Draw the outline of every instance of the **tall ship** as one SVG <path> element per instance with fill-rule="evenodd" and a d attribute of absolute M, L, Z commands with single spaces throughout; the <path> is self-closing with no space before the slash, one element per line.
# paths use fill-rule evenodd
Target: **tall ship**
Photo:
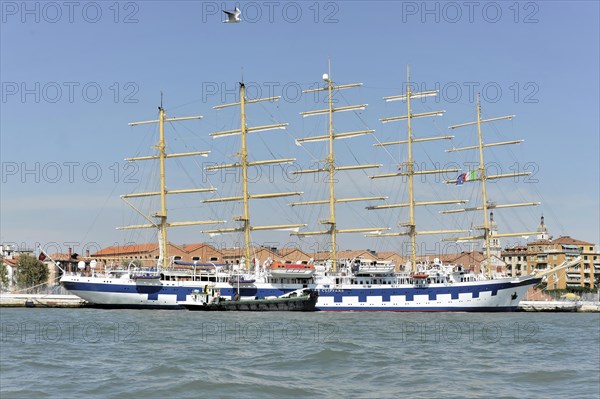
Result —
<path fill-rule="evenodd" d="M 110 307 L 179 308 L 209 287 L 228 299 L 260 299 L 285 295 L 298 290 L 309 289 L 318 291 L 317 311 L 514 311 L 528 289 L 541 281 L 541 274 L 507 278 L 493 269 L 490 242 L 500 237 L 535 235 L 533 232 L 497 233 L 488 215 L 489 210 L 538 204 L 496 204 L 487 200 L 486 181 L 516 175 L 485 175 L 484 148 L 515 143 L 520 141 L 484 144 L 481 127 L 485 123 L 513 117 L 482 119 L 478 100 L 476 121 L 449 127 L 477 126 L 477 144 L 469 147 L 455 148 L 449 151 L 479 150 L 478 169 L 464 173 L 457 169 L 429 170 L 415 170 L 412 147 L 414 143 L 445 139 L 450 137 L 414 137 L 412 133 L 412 119 L 440 115 L 441 111 L 412 113 L 411 100 L 437 95 L 437 91 L 412 92 L 407 69 L 407 90 L 405 94 L 386 97 L 384 101 L 405 101 L 407 108 L 407 115 L 382 118 L 382 123 L 407 121 L 407 139 L 375 145 L 407 145 L 408 158 L 398 173 L 371 175 L 371 179 L 402 177 L 408 180 L 408 203 L 369 205 L 368 211 L 395 208 L 409 208 L 409 221 L 399 223 L 406 231 L 390 232 L 390 227 L 338 227 L 335 208 L 338 204 L 361 201 L 384 201 L 387 197 L 366 197 L 340 198 L 336 197 L 334 172 L 379 168 L 381 164 L 338 166 L 335 160 L 334 144 L 336 140 L 374 133 L 371 129 L 337 133 L 334 126 L 334 113 L 364 109 L 366 104 L 334 107 L 333 95 L 336 91 L 356 87 L 362 84 L 334 84 L 330 73 L 323 75 L 325 86 L 304 92 L 322 91 L 326 93 L 329 106 L 325 109 L 302 112 L 303 117 L 322 115 L 328 116 L 328 132 L 324 135 L 297 139 L 297 143 L 327 142 L 328 154 L 323 167 L 295 171 L 296 174 L 321 173 L 328 175 L 328 198 L 289 203 L 293 206 L 327 205 L 329 209 L 328 219 L 318 221 L 325 227 L 316 231 L 303 231 L 306 222 L 260 226 L 251 222 L 250 200 L 297 196 L 303 192 L 252 194 L 249 186 L 248 171 L 250 167 L 293 162 L 293 158 L 250 161 L 247 133 L 287 128 L 285 123 L 252 127 L 246 126 L 246 105 L 267 101 L 278 101 L 278 97 L 247 100 L 243 81 L 239 86 L 239 102 L 219 105 L 214 108 L 239 107 L 241 124 L 238 129 L 211 133 L 212 138 L 241 135 L 241 146 L 236 163 L 210 166 L 214 169 L 241 169 L 241 193 L 235 196 L 204 199 L 205 204 L 236 201 L 242 203 L 243 215 L 231 217 L 237 226 L 203 230 L 207 235 L 241 233 L 245 239 L 240 264 L 218 264 L 210 262 L 182 262 L 168 256 L 167 231 L 169 227 L 225 223 L 221 220 L 173 222 L 167 219 L 166 201 L 169 194 L 187 194 L 214 191 L 213 187 L 176 190 L 167 190 L 165 182 L 165 159 L 177 156 L 208 155 L 204 153 L 170 154 L 165 153 L 164 122 L 174 120 L 183 120 L 195 117 L 167 118 L 161 105 L 158 119 L 141 123 L 158 123 L 160 134 L 157 155 L 135 158 L 130 161 L 159 160 L 161 185 L 159 192 L 129 194 L 125 199 L 141 196 L 160 196 L 161 210 L 144 218 L 150 223 L 125 228 L 156 229 L 159 235 L 160 255 L 156 265 L 150 268 L 132 264 L 87 275 L 79 272 L 62 274 L 61 284 L 70 291 L 95 305 Z M 430 261 L 417 258 L 417 239 L 418 235 L 463 233 L 471 230 L 417 230 L 414 207 L 467 203 L 463 200 L 417 201 L 414 192 L 414 177 L 420 174 L 458 173 L 458 177 L 446 183 L 480 184 L 482 194 L 482 205 L 442 212 L 462 212 L 481 211 L 484 223 L 477 227 L 479 234 L 445 239 L 457 241 L 481 240 L 485 242 L 484 272 L 468 270 L 459 265 L 445 264 L 437 259 Z M 329 256 L 327 260 L 292 263 L 252 258 L 251 232 L 264 230 L 291 231 L 292 235 L 305 236 L 323 235 L 330 238 Z M 361 233 L 371 237 L 408 236 L 410 240 L 409 262 L 399 268 L 391 262 L 357 258 L 338 259 L 337 234 Z"/>

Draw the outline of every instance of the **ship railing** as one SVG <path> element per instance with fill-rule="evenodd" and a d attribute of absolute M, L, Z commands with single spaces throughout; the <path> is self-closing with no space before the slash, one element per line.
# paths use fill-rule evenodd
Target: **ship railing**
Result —
<path fill-rule="evenodd" d="M 134 262 L 130 262 L 128 266 L 127 271 L 129 278 L 133 279 L 142 278 L 156 278 L 160 277 L 160 272 L 161 272 L 159 267 L 146 267 L 140 266 Z"/>

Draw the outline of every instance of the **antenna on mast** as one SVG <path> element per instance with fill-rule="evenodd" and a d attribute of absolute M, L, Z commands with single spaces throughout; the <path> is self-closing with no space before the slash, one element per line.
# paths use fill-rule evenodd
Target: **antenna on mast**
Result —
<path fill-rule="evenodd" d="M 161 90 L 160 95 L 160 108 L 162 111 L 163 107 L 163 93 Z"/>

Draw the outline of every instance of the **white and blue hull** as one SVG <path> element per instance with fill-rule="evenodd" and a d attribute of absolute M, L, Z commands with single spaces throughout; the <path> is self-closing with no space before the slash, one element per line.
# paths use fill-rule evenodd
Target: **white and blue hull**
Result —
<path fill-rule="evenodd" d="M 516 279 L 510 278 L 449 284 L 437 283 L 419 287 L 411 284 L 338 285 L 334 287 L 310 283 L 307 288 L 315 288 L 320 292 L 316 310 L 327 311 L 508 311 L 515 310 L 528 289 L 539 282 L 539 278 L 528 277 Z M 205 282 L 181 281 L 155 281 L 147 283 L 142 283 L 124 279 L 109 280 L 98 277 L 65 276 L 60 280 L 64 287 L 76 295 L 97 306 L 115 307 L 166 308 L 178 308 L 180 303 L 188 301 L 194 290 L 203 290 Z M 272 296 L 279 296 L 303 287 L 301 284 L 285 284 L 256 283 L 240 288 L 240 296 L 250 298 Z M 226 283 L 215 283 L 224 297 L 232 297 L 238 289 Z"/>

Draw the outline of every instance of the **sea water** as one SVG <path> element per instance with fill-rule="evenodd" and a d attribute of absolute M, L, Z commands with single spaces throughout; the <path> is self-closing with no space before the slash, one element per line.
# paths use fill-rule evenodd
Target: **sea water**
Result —
<path fill-rule="evenodd" d="M 516 313 L 497 313 L 271 312 L 267 313 L 76 309 L 4 308 L 0 310 L 0 398 L 199 398 L 220 397 L 243 398 L 333 397 L 372 398 L 600 398 L 600 314 Z"/>

